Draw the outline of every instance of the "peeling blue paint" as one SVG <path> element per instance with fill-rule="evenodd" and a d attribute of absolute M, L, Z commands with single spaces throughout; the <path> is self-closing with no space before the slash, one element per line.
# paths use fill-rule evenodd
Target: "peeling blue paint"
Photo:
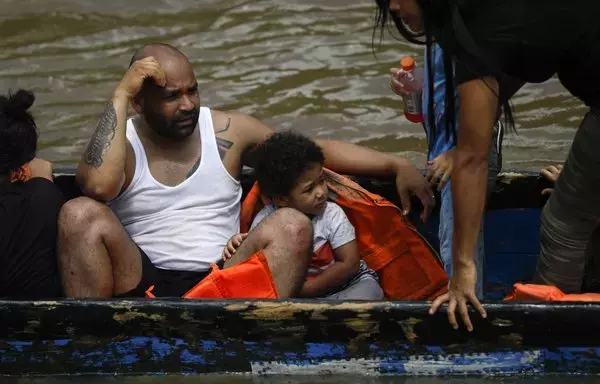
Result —
<path fill-rule="evenodd" d="M 137 365 L 149 363 L 151 367 L 167 366 L 176 360 L 181 366 L 178 373 L 197 374 L 213 372 L 223 363 L 222 359 L 243 360 L 246 364 L 239 365 L 231 372 L 248 373 L 252 363 L 262 367 L 262 374 L 268 374 L 272 364 L 277 364 L 280 370 L 288 366 L 305 367 L 308 373 L 324 364 L 324 370 L 332 372 L 352 367 L 359 358 L 361 365 L 370 367 L 372 374 L 385 375 L 482 375 L 567 374 L 587 372 L 600 372 L 600 348 L 568 347 L 523 350 L 501 349 L 483 353 L 450 353 L 448 348 L 440 346 L 426 346 L 419 352 L 409 352 L 411 344 L 399 344 L 392 348 L 369 344 L 365 355 L 353 355 L 343 343 L 306 343 L 294 346 L 294 351 L 281 352 L 274 343 L 229 341 L 199 340 L 189 343 L 183 340 L 153 337 L 136 337 L 128 340 L 98 343 L 90 350 L 90 345 L 78 345 L 67 339 L 47 340 L 36 343 L 28 341 L 9 341 L 10 350 L 0 350 L 0 361 L 2 365 L 17 362 L 17 352 L 21 363 L 25 357 L 35 373 L 35 366 L 44 360 L 40 347 L 46 350 L 46 359 L 60 360 L 66 350 L 60 348 L 70 348 L 69 364 L 85 373 L 103 373 L 106 368 L 124 373 L 132 371 Z M 152 374 L 168 373 L 159 369 L 145 373 Z"/>
<path fill-rule="evenodd" d="M 309 358 L 339 357 L 343 357 L 346 352 L 346 347 L 342 345 L 338 345 L 329 343 L 306 343 L 306 356 Z"/>
<path fill-rule="evenodd" d="M 426 349 L 429 353 L 434 354 L 441 354 L 443 353 L 443 349 L 441 347 L 437 346 L 427 346 Z"/>
<path fill-rule="evenodd" d="M 442 363 L 437 371 L 441 374 L 449 374 L 462 368 L 481 366 L 480 373 L 498 372 L 507 373 L 529 372 L 543 369 L 544 365 L 551 364 L 553 372 L 562 373 L 583 369 L 591 364 L 600 367 L 600 348 L 587 348 L 569 347 L 528 351 L 500 350 L 486 353 L 464 354 L 448 354 L 442 346 L 429 346 L 424 349 L 424 353 L 417 356 L 403 353 L 410 345 L 397 345 L 395 349 L 384 349 L 372 344 L 369 347 L 369 354 L 362 357 L 379 361 L 379 369 L 382 374 L 403 374 L 407 372 L 406 364 L 418 362 L 424 365 Z M 221 356 L 234 357 L 270 361 L 280 353 L 273 348 L 272 343 L 212 341 L 208 340 L 196 340 L 193 346 L 180 339 L 166 339 L 151 337 L 138 337 L 128 340 L 111 342 L 97 346 L 97 350 L 83 353 L 71 341 L 65 339 L 41 342 L 38 345 L 52 345 L 73 348 L 70 360 L 80 366 L 101 368 L 107 359 L 118 362 L 121 367 L 133 366 L 143 360 L 151 361 L 155 365 L 168 362 L 176 357 L 183 365 L 212 365 Z M 320 362 L 336 360 L 342 361 L 354 358 L 348 353 L 346 345 L 334 343 L 306 343 L 294 352 L 288 351 L 282 355 L 279 361 L 308 366 Z M 16 352 L 29 357 L 31 363 L 41 363 L 40 353 L 29 353 L 29 349 L 36 349 L 33 342 L 25 341 L 10 341 L 11 350 L 0 351 L 2 363 L 14 362 L 15 358 L 9 355 Z M 47 351 L 48 358 L 58 358 L 61 354 L 60 349 L 52 348 Z M 196 371 L 210 370 L 208 366 Z M 109 356 L 105 351 L 114 351 Z"/>
<path fill-rule="evenodd" d="M 0 356 L 0 365 L 7 364 L 16 363 L 17 361 L 16 357 L 12 357 Z"/>
<path fill-rule="evenodd" d="M 551 368 L 558 373 L 563 374 L 571 374 L 575 372 L 598 371 L 600 370 L 600 348 L 565 347 L 553 349 L 546 350 L 546 359 L 552 364 Z"/>
<path fill-rule="evenodd" d="M 184 349 L 186 350 L 183 350 L 180 356 L 181 362 L 184 364 L 202 364 L 200 365 L 206 364 L 206 361 L 204 357 L 200 354 L 194 353 L 188 350 L 188 349 Z"/>
<path fill-rule="evenodd" d="M 8 343 L 12 348 L 14 350 L 17 352 L 21 353 L 24 351 L 26 347 L 31 347 L 34 343 L 30 341 L 9 341 Z"/>
<path fill-rule="evenodd" d="M 55 339 L 57 340 L 53 340 L 54 345 L 60 347 L 66 346 L 67 345 L 71 343 L 73 341 L 70 339 Z"/>
<path fill-rule="evenodd" d="M 214 350 L 216 347 L 217 349 L 218 344 L 216 341 L 208 340 L 204 340 L 200 341 L 204 350 L 209 351 Z"/>
<path fill-rule="evenodd" d="M 185 344 L 183 340 L 177 339 L 172 342 L 173 346 L 165 341 L 161 339 L 152 339 L 151 345 L 152 351 L 152 359 L 163 360 L 161 359 L 166 359 L 173 354 L 176 349 L 180 346 Z"/>

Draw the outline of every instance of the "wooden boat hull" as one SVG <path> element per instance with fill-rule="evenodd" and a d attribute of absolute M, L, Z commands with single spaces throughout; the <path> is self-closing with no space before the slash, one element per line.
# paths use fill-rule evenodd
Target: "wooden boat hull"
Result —
<path fill-rule="evenodd" d="M 489 316 L 484 320 L 473 314 L 475 330 L 471 333 L 449 328 L 444 312 L 430 317 L 427 302 L 342 302 L 311 300 L 272 301 L 196 301 L 175 299 L 22 301 L 0 301 L 0 375 L 20 376 L 28 375 L 225 374 L 277 375 L 284 374 L 435 375 L 537 375 L 600 374 L 600 336 L 595 331 L 600 321 L 600 303 L 504 303 L 500 301 L 514 281 L 527 281 L 533 272 L 539 245 L 539 215 L 544 199 L 539 192 L 548 185 L 533 174 L 515 173 L 499 178 L 486 218 L 487 308 Z M 364 187 L 397 202 L 394 186 L 390 180 L 357 178 Z M 56 182 L 69 197 L 77 196 L 71 169 L 58 171 Z M 420 224 L 413 213 L 419 231 L 436 247 L 437 222 L 436 214 L 428 224 Z M 245 174 L 243 180 L 245 192 L 252 183 L 251 175 Z"/>
<path fill-rule="evenodd" d="M 330 303 L 311 301 L 277 301 L 271 302 L 150 300 L 128 301 L 66 301 L 55 302 L 0 302 L 0 373 L 4 375 L 143 374 L 179 374 L 194 375 L 214 373 L 265 375 L 293 374 L 298 375 L 348 374 L 371 375 L 507 375 L 600 374 L 600 341 L 595 330 L 600 319 L 600 304 L 487 304 L 489 319 L 475 319 L 475 331 L 451 330 L 443 314 L 431 316 L 427 313 L 428 305 L 422 302 Z"/>

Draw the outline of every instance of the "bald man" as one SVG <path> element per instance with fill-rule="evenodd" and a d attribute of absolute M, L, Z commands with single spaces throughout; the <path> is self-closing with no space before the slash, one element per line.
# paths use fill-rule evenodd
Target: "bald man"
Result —
<path fill-rule="evenodd" d="M 243 114 L 213 110 L 201 106 L 197 82 L 192 67 L 184 54 L 175 48 L 165 44 L 152 44 L 143 47 L 134 54 L 129 69 L 117 86 L 85 150 L 77 170 L 77 180 L 86 196 L 68 201 L 60 212 L 58 250 L 64 291 L 69 297 L 156 296 L 211 298 L 284 298 L 296 296 L 304 279 L 311 254 L 312 225 L 308 217 L 292 209 L 280 209 L 247 235 L 232 258 L 223 264 L 219 261 L 228 240 L 239 232 L 241 187 L 239 179 L 243 165 L 253 166 L 255 147 L 264 141 L 273 131 L 255 118 Z M 395 175 L 401 196 L 410 201 L 410 194 L 417 194 L 426 206 L 425 216 L 432 207 L 431 192 L 421 174 L 407 160 L 349 144 L 333 141 L 317 141 L 324 151 L 327 168 L 346 173 Z M 130 104 L 138 114 L 127 120 L 127 109 Z"/>

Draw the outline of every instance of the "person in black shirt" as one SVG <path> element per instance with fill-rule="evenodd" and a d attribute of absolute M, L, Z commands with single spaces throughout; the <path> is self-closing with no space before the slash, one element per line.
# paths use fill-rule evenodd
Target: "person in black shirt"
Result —
<path fill-rule="evenodd" d="M 555 285 L 567 293 L 581 292 L 586 261 L 598 252 L 587 244 L 600 243 L 592 236 L 600 221 L 600 150 L 600 23 L 596 20 L 600 10 L 600 1 L 574 0 L 567 2 L 555 0 L 538 1 L 510 0 L 376 0 L 378 8 L 376 28 L 392 22 L 403 37 L 411 42 L 425 44 L 430 47 L 435 40 L 444 52 L 447 85 L 446 108 L 447 125 L 458 138 L 452 188 L 454 198 L 455 226 L 453 257 L 454 269 L 448 293 L 434 300 L 430 312 L 434 313 L 442 303 L 448 302 L 448 318 L 453 327 L 458 328 L 455 312 L 457 307 L 468 330 L 473 328 L 466 309 L 469 301 L 483 317 L 487 314 L 475 296 L 476 273 L 473 256 L 485 198 L 489 143 L 495 118 L 500 104 L 510 126 L 513 122 L 508 100 L 519 88 L 508 86 L 507 78 L 518 79 L 525 83 L 541 83 L 556 75 L 565 88 L 589 107 L 575 137 L 569 154 L 554 190 L 542 213 L 541 251 L 534 279 L 535 283 Z M 459 91 L 459 130 L 454 125 L 454 89 Z M 451 69 L 455 63 L 455 74 Z"/>
<path fill-rule="evenodd" d="M 17 299 L 33 299 L 53 298 L 63 296 L 58 272 L 56 250 L 58 213 L 64 202 L 63 196 L 53 182 L 51 163 L 36 157 L 37 139 L 37 129 L 34 119 L 28 111 L 34 100 L 34 94 L 25 90 L 20 90 L 10 97 L 0 96 L 0 298 Z"/>

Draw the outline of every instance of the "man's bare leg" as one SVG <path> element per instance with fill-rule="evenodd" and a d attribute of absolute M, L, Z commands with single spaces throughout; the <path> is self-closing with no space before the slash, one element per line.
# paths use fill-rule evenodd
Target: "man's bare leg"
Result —
<path fill-rule="evenodd" d="M 270 215 L 253 230 L 248 235 L 231 259 L 225 263 L 225 269 L 246 260 L 258 251 L 262 249 L 266 257 L 280 298 L 286 298 L 296 296 L 305 278 L 309 262 L 312 256 L 312 244 L 313 228 L 312 223 L 307 216 L 295 210 L 288 208 L 281 208 Z"/>
<path fill-rule="evenodd" d="M 67 297 L 109 297 L 127 292 L 137 287 L 142 277 L 142 267 L 141 258 L 138 248 L 129 237 L 117 218 L 111 210 L 105 205 L 86 197 L 80 197 L 67 202 L 60 211 L 58 223 L 58 258 L 63 288 Z"/>

